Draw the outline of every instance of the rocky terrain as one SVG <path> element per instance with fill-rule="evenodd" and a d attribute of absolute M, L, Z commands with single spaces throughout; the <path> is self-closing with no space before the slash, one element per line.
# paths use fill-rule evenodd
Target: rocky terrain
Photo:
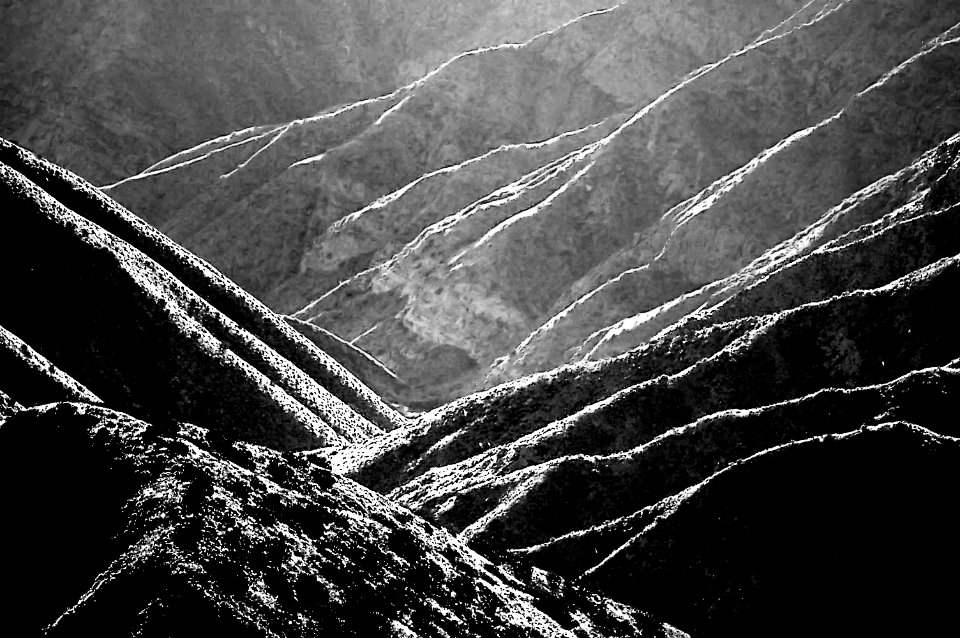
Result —
<path fill-rule="evenodd" d="M 6 515 L 28 523 L 3 530 L 4 547 L 16 546 L 18 555 L 4 559 L 4 573 L 20 585 L 4 602 L 19 613 L 8 615 L 4 626 L 16 635 L 191 635 L 298 636 L 331 635 L 682 636 L 630 608 L 573 587 L 562 579 L 539 573 L 518 575 L 490 563 L 445 532 L 363 488 L 297 456 L 214 438 L 214 432 L 194 426 L 156 426 L 108 409 L 87 404 L 62 403 L 21 411 L 4 423 L 0 435 L 5 484 L 31 480 L 28 494 L 5 488 Z M 40 473 L 21 451 L 42 441 L 47 469 Z M 66 524 L 73 528 L 65 537 L 60 530 Z"/>
<path fill-rule="evenodd" d="M 955 2 L 877 3 L 852 0 L 808 3 L 691 2 L 681 10 L 668 3 L 628 2 L 581 18 L 524 44 L 463 55 L 409 87 L 320 116 L 224 137 L 181 153 L 107 190 L 280 312 L 291 312 L 364 349 L 396 374 L 409 388 L 401 403 L 428 407 L 529 373 L 626 352 L 710 298 L 716 303 L 731 291 L 721 281 L 812 224 L 821 213 L 955 133 L 959 119 L 951 70 L 957 56 L 953 28 L 960 19 Z M 783 215 L 766 215 L 769 206 L 783 206 Z"/>
<path fill-rule="evenodd" d="M 206 265 L 74 176 L 7 142 L 2 142 L 0 172 L 5 228 L 2 267 L 8 282 L 1 316 L 0 466 L 5 517 L 2 538 L 4 575 L 18 586 L 4 597 L 5 629 L 13 635 L 200 635 L 299 636 L 328 635 L 684 636 L 632 607 L 606 599 L 531 566 L 496 566 L 447 532 L 350 480 L 335 475 L 325 457 L 308 457 L 295 450 L 339 447 L 377 436 L 405 421 L 350 374 L 280 318 Z"/>
<path fill-rule="evenodd" d="M 610 8 L 557 4 L 576 15 L 530 40 L 455 55 L 433 72 L 409 65 L 382 86 L 311 116 L 224 133 L 99 189 L 10 142 L 0 142 L 0 266 L 6 279 L 0 324 L 0 469 L 10 525 L 3 526 L 4 572 L 27 585 L 9 597 L 14 632 L 23 635 L 196 635 L 587 636 L 934 635 L 950 631 L 959 563 L 951 505 L 960 476 L 960 431 L 954 411 L 960 381 L 960 83 L 960 6 L 949 0 L 627 1 Z"/>
<path fill-rule="evenodd" d="M 796 635 L 925 631 L 947 623 L 949 605 L 929 568 L 943 560 L 945 578 L 957 563 L 947 536 L 954 528 L 942 510 L 955 489 L 950 462 L 929 461 L 924 454 L 953 447 L 960 432 L 952 408 L 960 380 L 960 346 L 954 326 L 960 246 L 956 243 L 960 193 L 960 136 L 955 136 L 829 210 L 799 238 L 738 273 L 726 300 L 692 314 L 626 354 L 530 377 L 454 402 L 376 440 L 337 452 L 334 467 L 448 528 L 487 553 L 517 556 L 627 602 L 638 602 L 695 635 Z M 919 583 L 918 589 L 903 593 L 897 582 Z M 893 613 L 871 617 L 878 602 Z"/>
<path fill-rule="evenodd" d="M 404 419 L 337 363 L 284 321 L 205 263 L 196 258 L 81 180 L 4 140 L 0 152 L 5 223 L 0 260 L 7 282 L 0 320 L 3 326 L 4 367 L 17 387 L 3 388 L 13 399 L 27 406 L 62 400 L 100 400 L 139 416 L 217 422 L 248 440 L 288 447 L 307 447 L 361 440 L 396 426 Z"/>

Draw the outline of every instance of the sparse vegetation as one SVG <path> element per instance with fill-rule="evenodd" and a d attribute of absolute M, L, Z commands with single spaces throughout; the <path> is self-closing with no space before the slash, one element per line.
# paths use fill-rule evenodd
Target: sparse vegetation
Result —
<path fill-rule="evenodd" d="M 941 635 L 951 630 L 960 567 L 951 505 L 960 478 L 960 431 L 953 413 L 960 387 L 960 5 L 954 0 L 627 1 L 578 18 L 522 44 L 467 52 L 420 80 L 379 97 L 277 125 L 255 126 L 186 150 L 100 190 L 18 146 L 0 139 L 0 496 L 6 633 L 70 636 L 508 636 L 517 638 L 682 638 L 667 622 L 699 635 Z M 285 87 L 326 77 L 366 76 L 343 96 L 441 63 L 424 51 L 459 46 L 464 32 L 485 42 L 484 25 L 509 23 L 516 34 L 596 1 L 353 3 L 329 24 L 358 20 L 334 42 L 315 32 L 311 21 L 327 0 L 291 0 L 282 12 L 245 3 L 189 9 L 196 22 L 169 31 L 169 6 L 112 9 L 101 17 L 99 0 L 52 12 L 55 2 L 9 3 L 0 15 L 14 37 L 0 41 L 0 112 L 27 110 L 3 123 L 65 153 L 104 157 L 113 139 L 139 138 L 131 153 L 147 154 L 168 143 L 128 119 L 156 107 L 161 131 L 187 99 L 191 118 L 176 117 L 177 136 L 207 123 L 284 108 L 269 96 L 313 94 L 307 83 L 292 92 L 260 85 L 254 105 L 205 98 L 222 91 L 233 94 L 237 80 L 216 72 L 234 62 L 191 55 L 208 40 L 186 42 L 198 27 L 260 61 L 245 78 L 279 77 Z M 364 55 L 328 48 L 349 40 L 350 48 L 383 41 L 377 60 L 351 68 L 302 74 L 303 67 Z M 95 136 L 70 131 L 87 86 L 98 96 Z M 52 71 L 28 49 L 43 37 L 43 46 L 71 63 Z M 130 213 L 104 192 L 128 202 L 188 249 Z M 177 77 L 169 82 L 166 49 L 175 48 Z M 29 96 L 59 96 L 53 111 Z M 96 59 L 75 56 L 77 47 L 100 51 Z"/>

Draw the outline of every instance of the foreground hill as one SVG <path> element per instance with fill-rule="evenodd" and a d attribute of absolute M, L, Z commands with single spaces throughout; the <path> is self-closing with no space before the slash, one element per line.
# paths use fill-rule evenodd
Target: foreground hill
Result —
<path fill-rule="evenodd" d="M 84 635 L 186 636 L 191 635 L 293 636 L 457 635 L 470 636 L 682 636 L 631 608 L 596 596 L 546 574 L 516 574 L 491 564 L 445 532 L 363 488 L 297 456 L 214 437 L 215 432 L 184 424 L 152 425 L 101 407 L 70 402 L 23 410 L 0 424 L 0 470 L 6 521 L 0 539 L 17 552 L 3 555 L 4 574 L 20 585 L 6 595 L 5 629 L 15 635 L 77 636 Z"/>
<path fill-rule="evenodd" d="M 584 582 L 605 582 L 625 600 L 642 599 L 666 617 L 683 617 L 695 635 L 917 635 L 942 633 L 949 625 L 955 586 L 945 585 L 960 563 L 960 555 L 953 541 L 958 527 L 947 506 L 954 498 L 958 442 L 904 423 L 880 425 L 842 436 L 813 439 L 774 449 L 718 474 L 674 499 L 636 536 L 588 574 Z"/>
<path fill-rule="evenodd" d="M 436 0 L 340 2 L 332 0 L 211 1 L 205 2 L 106 0 L 83 1 L 35 0 L 0 3 L 0 135 L 25 145 L 98 184 L 131 174 L 177 150 L 229 130 L 312 115 L 336 104 L 379 95 L 414 80 L 457 53 L 474 48 L 521 41 L 589 11 L 609 6 L 596 0 L 567 0 L 518 4 L 501 0 L 482 2 L 449 2 Z"/>
<path fill-rule="evenodd" d="M 78 178 L 8 142 L 0 141 L 0 189 L 5 228 L 0 265 L 9 283 L 0 315 L 0 466 L 5 524 L 0 532 L 3 572 L 19 586 L 5 597 L 5 628 L 15 636 L 172 635 L 314 636 L 426 635 L 592 637 L 685 636 L 636 609 L 588 592 L 539 569 L 495 566 L 441 529 L 350 480 L 334 475 L 324 457 L 309 458 L 290 449 L 338 448 L 379 434 L 405 421 L 295 329 L 208 266 Z"/>

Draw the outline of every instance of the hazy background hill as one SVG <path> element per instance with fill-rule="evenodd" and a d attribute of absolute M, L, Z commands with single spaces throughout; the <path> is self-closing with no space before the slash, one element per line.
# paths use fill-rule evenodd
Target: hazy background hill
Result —
<path fill-rule="evenodd" d="M 377 95 L 414 80 L 457 53 L 477 47 L 521 41 L 583 13 L 612 3 L 583 0 L 516 3 L 498 0 L 463 2 L 376 0 L 349 2 L 329 0 L 187 2 L 180 0 L 147 1 L 13 0 L 0 4 L 0 22 L 4 30 L 0 51 L 0 135 L 21 143 L 98 184 L 125 177 L 179 149 L 234 129 L 312 115 L 330 106 Z"/>
<path fill-rule="evenodd" d="M 41 143 L 67 130 L 80 159 L 122 168 L 101 189 L 7 141 L 0 142 L 0 267 L 7 283 L 0 309 L 0 485 L 12 524 L 1 529 L 7 571 L 35 585 L 16 594 L 14 622 L 26 632 L 77 636 L 107 627 L 122 635 L 314 635 L 417 635 L 672 636 L 703 636 L 936 634 L 953 625 L 958 434 L 960 235 L 960 5 L 950 0 L 632 1 L 605 8 L 578 5 L 446 4 L 351 3 L 323 18 L 335 34 L 312 30 L 308 17 L 324 3 L 291 4 L 265 15 L 266 5 L 136 6 L 88 21 L 110 35 L 77 46 L 110 69 L 139 74 L 136 55 L 158 53 L 155 81 L 146 88 L 116 75 L 76 76 L 106 102 L 58 99 L 75 75 L 29 53 L 39 40 L 94 10 L 70 4 L 56 20 L 50 4 L 5 3 L 3 19 L 36 17 L 4 50 L 4 62 L 28 59 L 52 81 L 35 85 L 12 73 L 11 112 Z M 152 134 L 148 147 L 125 143 L 157 121 L 195 123 L 177 110 L 196 99 L 268 105 L 313 57 L 306 35 L 282 56 L 255 45 L 293 19 L 323 47 L 376 40 L 384 46 L 361 67 L 334 55 L 327 78 L 365 77 L 383 86 L 328 83 L 324 107 L 235 125 L 211 109 L 210 132 L 155 156 L 172 137 Z M 86 120 L 26 109 L 27 97 L 83 106 Z M 229 40 L 222 61 L 198 56 L 193 29 Z M 189 41 L 141 37 L 181 13 Z M 130 43 L 133 53 L 99 54 L 91 42 Z M 102 134 L 112 112 L 129 126 L 122 135 Z M 522 38 L 526 42 L 466 51 L 477 42 Z M 128 42 L 109 26 L 140 25 Z M 205 73 L 224 78 L 222 86 L 194 81 Z"/>

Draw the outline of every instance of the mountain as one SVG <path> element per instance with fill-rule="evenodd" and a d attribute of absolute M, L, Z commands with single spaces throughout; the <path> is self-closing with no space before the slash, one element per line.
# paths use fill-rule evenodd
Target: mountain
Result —
<path fill-rule="evenodd" d="M 632 608 L 601 597 L 531 567 L 525 571 L 493 565 L 447 533 L 350 480 L 333 475 L 328 461 L 291 451 L 340 446 L 374 436 L 405 420 L 289 325 L 209 267 L 117 205 L 87 183 L 4 140 L 0 148 L 5 233 L 0 266 L 9 280 L 1 315 L 0 466 L 7 524 L 0 533 L 4 573 L 19 586 L 5 597 L 6 629 L 16 635 L 196 635 L 202 633 L 259 636 L 360 635 L 685 636 Z"/>
<path fill-rule="evenodd" d="M 960 261 L 956 227 L 960 210 L 960 134 L 828 210 L 798 238 L 738 272 L 738 287 L 722 302 L 692 314 L 626 354 L 528 377 L 458 400 L 375 440 L 341 449 L 333 458 L 335 468 L 453 531 L 484 553 L 526 560 L 623 601 L 638 603 L 695 635 L 842 635 L 851 632 L 935 631 L 949 623 L 949 592 L 938 585 L 957 565 L 948 539 L 954 528 L 944 509 L 952 494 L 954 462 L 947 460 L 960 435 L 952 408 L 960 383 L 960 344 L 953 326 Z M 871 616 L 879 600 L 887 613 Z M 925 583 L 906 592 L 903 582 Z"/>
<path fill-rule="evenodd" d="M 948 0 L 691 0 L 685 3 L 627 1 L 610 8 L 591 7 L 525 41 L 464 52 L 457 35 L 482 30 L 467 19 L 447 28 L 453 56 L 376 89 L 309 115 L 217 134 L 100 188 L 10 142 L 0 142 L 0 269 L 6 281 L 0 312 L 0 468 L 7 524 L 0 533 L 4 571 L 23 586 L 9 596 L 8 625 L 19 635 L 197 635 L 587 636 L 934 635 L 952 630 L 958 557 L 952 513 L 960 447 L 955 405 L 960 383 L 960 239 L 960 6 Z M 511 18 L 506 6 L 484 18 L 479 2 L 471 14 L 488 26 Z M 255 25 L 273 20 L 236 5 Z M 79 125 L 77 140 L 97 130 Z"/>
<path fill-rule="evenodd" d="M 339 103 L 376 96 L 414 80 L 458 52 L 522 40 L 607 4 L 596 0 L 514 3 L 503 0 L 464 2 L 378 0 L 346 3 L 333 0 L 183 2 L 30 0 L 0 4 L 0 20 L 4 33 L 0 50 L 0 135 L 15 140 L 98 184 L 122 178 L 178 150 L 229 130 L 312 115 Z"/>
<path fill-rule="evenodd" d="M 663 317 L 674 300 L 718 283 L 808 226 L 821 213 L 957 132 L 951 66 L 956 58 L 953 28 L 960 19 L 955 2 L 878 3 L 851 0 L 807 3 L 692 2 L 681 12 L 668 3 L 629 2 L 581 18 L 523 44 L 460 56 L 411 86 L 307 120 L 225 136 L 181 153 L 107 190 L 276 309 L 320 326 L 370 353 L 408 385 L 404 404 L 429 408 L 475 390 L 566 363 L 623 353 L 698 306 L 696 300 L 715 291 L 702 292 L 655 327 L 649 317 Z M 769 216 L 780 197 L 789 212 Z"/>
<path fill-rule="evenodd" d="M 8 595 L 7 629 L 18 635 L 189 635 L 300 636 L 439 635 L 575 636 L 682 635 L 623 605 L 584 592 L 555 577 L 523 580 L 472 552 L 454 538 L 377 495 L 295 455 L 214 439 L 213 432 L 194 426 L 157 427 L 105 408 L 86 404 L 61 403 L 21 411 L 3 423 L 0 432 L 5 514 L 25 525 L 4 526 L 4 547 L 17 547 L 17 554 L 4 556 L 4 572 L 21 585 Z M 38 473 L 35 457 L 22 452 L 40 445 L 45 469 Z M 29 477 L 29 491 L 9 488 Z"/>
<path fill-rule="evenodd" d="M 4 140 L 0 145 L 3 205 L 6 212 L 0 264 L 8 280 L 0 321 L 4 327 L 4 360 L 12 380 L 30 373 L 37 381 L 23 384 L 22 390 L 4 388 L 16 401 L 28 406 L 56 400 L 98 399 L 136 414 L 165 419 L 204 420 L 235 430 L 247 440 L 272 443 L 284 449 L 356 441 L 397 426 L 404 419 L 330 357 L 300 335 L 283 320 L 207 265 L 110 200 L 92 186 Z"/>
<path fill-rule="evenodd" d="M 398 452 L 419 462 L 419 477 L 382 498 L 327 470 L 323 454 L 286 455 L 235 441 L 230 431 L 181 425 L 166 418 L 155 426 L 95 404 L 100 400 L 56 370 L 28 389 L 54 382 L 83 401 L 27 409 L 13 405 L 0 429 L 8 487 L 37 471 L 34 457 L 19 452 L 40 436 L 50 472 L 5 496 L 13 519 L 37 521 L 33 528 L 7 527 L 5 545 L 28 549 L 9 571 L 29 583 L 67 562 L 76 568 L 44 599 L 17 600 L 22 626 L 65 636 L 96 629 L 184 632 L 174 619 L 191 617 L 190 629 L 304 636 L 322 625 L 348 632 L 442 630 L 454 618 L 492 618 L 475 610 L 522 606 L 520 633 L 555 618 L 561 628 L 587 617 L 600 635 L 629 635 L 639 627 L 657 631 L 651 620 L 538 571 L 538 565 L 653 612 L 700 635 L 907 630 L 936 630 L 949 621 L 950 590 L 938 586 L 957 567 L 948 503 L 956 477 L 957 431 L 951 410 L 960 373 L 954 317 L 957 262 L 951 224 L 960 204 L 960 138 L 955 137 L 836 208 L 824 220 L 854 225 L 853 230 L 761 280 L 719 306 L 773 310 L 710 323 L 711 312 L 629 354 L 600 363 L 575 366 L 482 393 L 357 447 L 374 457 L 356 477 L 384 491 L 406 472 L 388 469 L 378 481 L 371 469 L 390 461 L 389 444 L 415 433 L 428 436 Z M 109 209 L 110 203 L 83 183 L 7 144 L 5 178 L 13 182 L 7 210 L 25 216 L 37 214 L 14 195 L 26 193 L 62 215 L 45 191 L 8 167 L 17 160 L 45 184 Z M 518 548 L 497 568 L 398 504 L 413 507 L 495 557 L 506 547 Z M 95 511 L 100 522 L 63 546 L 53 537 L 62 522 Z M 5 352 L 21 353 L 34 370 L 41 355 L 7 331 Z M 591 391 L 606 398 L 561 420 L 570 400 Z M 508 584 L 463 602 L 479 578 Z M 613 393 L 610 386 L 627 371 L 650 379 Z M 898 264 L 881 247 L 918 247 Z M 29 395 L 16 389 L 11 373 L 3 391 L 29 405 Z M 419 605 L 432 586 L 441 611 Z M 891 611 L 878 618 L 868 613 L 880 599 Z M 384 566 L 396 580 L 366 580 Z M 78 494 L 98 494 L 94 503 L 62 489 L 70 481 Z M 522 437 L 509 425 L 542 426 Z M 471 623 L 467 631 L 485 636 L 491 626 Z M 349 470 L 350 447 L 333 460 Z M 65 559 L 84 548 L 90 563 Z M 338 604 L 311 605 L 338 591 Z M 888 268 L 862 268 L 866 255 Z M 791 311 L 770 306 L 785 299 L 797 304 Z M 495 435 L 510 442 L 489 450 Z M 900 582 L 929 584 L 905 591 Z M 912 514 L 890 518 L 897 507 Z M 76 230 L 77 244 L 90 238 Z"/>

